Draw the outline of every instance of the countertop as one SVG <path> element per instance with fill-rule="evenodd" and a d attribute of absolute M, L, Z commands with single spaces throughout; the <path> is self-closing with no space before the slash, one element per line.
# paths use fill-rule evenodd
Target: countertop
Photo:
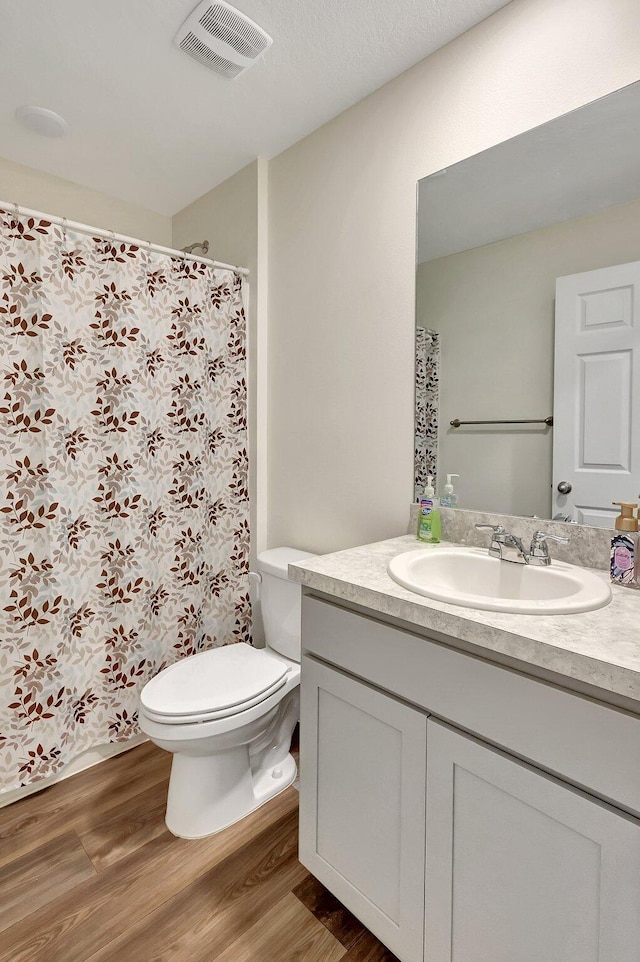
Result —
<path fill-rule="evenodd" d="M 640 712 L 640 592 L 612 585 L 613 599 L 607 607 L 588 612 L 566 615 L 525 615 L 470 609 L 440 602 L 415 594 L 397 584 L 387 573 L 387 564 L 393 556 L 420 546 L 413 535 L 404 536 L 312 558 L 289 566 L 289 578 L 307 587 L 407 624 L 471 644 L 476 653 L 497 654 L 525 670 L 530 666 L 635 702 Z M 591 570 L 604 580 L 608 580 L 608 572 Z"/>

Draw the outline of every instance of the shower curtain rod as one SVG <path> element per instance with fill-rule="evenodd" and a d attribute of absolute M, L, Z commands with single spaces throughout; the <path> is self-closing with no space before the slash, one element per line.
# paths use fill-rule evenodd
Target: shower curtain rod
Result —
<path fill-rule="evenodd" d="M 39 211 L 23 207 L 15 203 L 0 201 L 0 208 L 8 213 L 47 220 L 53 224 L 68 229 L 119 242 L 145 247 L 155 252 L 169 255 L 173 257 L 205 263 L 217 268 L 231 270 L 240 275 L 249 276 L 249 269 L 185 253 L 180 250 L 163 246 L 89 225 Z"/>

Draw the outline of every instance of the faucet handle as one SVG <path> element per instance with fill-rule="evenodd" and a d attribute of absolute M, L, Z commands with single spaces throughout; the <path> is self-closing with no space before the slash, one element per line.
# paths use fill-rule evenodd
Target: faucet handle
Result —
<path fill-rule="evenodd" d="M 569 537 L 561 536 L 548 533 L 538 530 L 535 533 L 532 539 L 532 551 L 534 547 L 541 547 L 546 541 L 551 540 L 563 544 L 567 544 L 571 541 Z"/>
<path fill-rule="evenodd" d="M 489 549 L 489 555 L 493 557 L 502 558 L 502 544 L 505 543 L 508 536 L 506 530 L 503 525 L 481 524 L 475 524 L 476 529 L 482 530 L 483 528 L 492 532 Z"/>
<path fill-rule="evenodd" d="M 499 524 L 497 525 L 476 523 L 475 526 L 476 529 L 483 529 L 492 530 L 495 534 L 500 535 L 505 534 L 506 530 L 503 525 Z"/>
<path fill-rule="evenodd" d="M 529 555 L 529 560 L 531 564 L 548 566 L 552 563 L 549 555 L 547 541 L 552 540 L 562 544 L 568 544 L 570 539 L 567 537 L 556 535 L 537 530 L 532 538 Z"/>

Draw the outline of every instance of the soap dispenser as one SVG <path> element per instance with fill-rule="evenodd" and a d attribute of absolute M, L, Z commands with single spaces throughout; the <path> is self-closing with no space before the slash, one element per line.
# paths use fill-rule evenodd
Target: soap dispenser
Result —
<path fill-rule="evenodd" d="M 610 569 L 610 576 L 613 583 L 624 586 L 636 588 L 640 587 L 637 579 L 639 550 L 638 519 L 634 514 L 637 504 L 625 502 L 612 502 L 620 506 L 621 512 L 615 521 L 616 532 L 611 542 Z"/>
<path fill-rule="evenodd" d="M 417 539 L 422 542 L 430 544 L 440 543 L 441 527 L 441 521 L 438 500 L 434 495 L 433 476 L 427 476 L 427 483 L 419 503 L 419 512 L 417 530 Z"/>
<path fill-rule="evenodd" d="M 444 487 L 443 495 L 440 501 L 441 506 L 444 507 L 455 508 L 458 504 L 458 497 L 454 490 L 452 482 L 452 478 L 458 478 L 461 476 L 457 474 L 447 474 L 447 482 Z"/>

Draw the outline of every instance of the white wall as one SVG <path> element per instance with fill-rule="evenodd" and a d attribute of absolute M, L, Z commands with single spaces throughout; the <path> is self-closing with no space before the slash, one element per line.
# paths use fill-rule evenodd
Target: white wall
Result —
<path fill-rule="evenodd" d="M 171 218 L 139 206 L 81 186 L 67 180 L 0 158 L 0 201 L 8 202 L 109 230 L 165 246 L 171 246 Z"/>
<path fill-rule="evenodd" d="M 416 185 L 417 179 L 640 78 L 640 4 L 635 0 L 514 0 L 509 6 L 277 157 L 269 167 L 270 300 L 269 397 L 269 545 L 287 544 L 325 552 L 398 534 L 406 529 L 408 504 L 412 497 L 413 367 Z"/>
<path fill-rule="evenodd" d="M 509 514 L 551 516 L 552 430 L 536 427 L 451 429 L 450 419 L 538 418 L 553 414 L 553 367 L 555 278 L 640 259 L 640 200 L 562 223 L 421 264 L 417 272 L 417 320 L 440 333 L 441 371 L 439 442 L 439 487 L 445 482 L 445 471 L 462 475 L 456 485 L 461 507 Z"/>

